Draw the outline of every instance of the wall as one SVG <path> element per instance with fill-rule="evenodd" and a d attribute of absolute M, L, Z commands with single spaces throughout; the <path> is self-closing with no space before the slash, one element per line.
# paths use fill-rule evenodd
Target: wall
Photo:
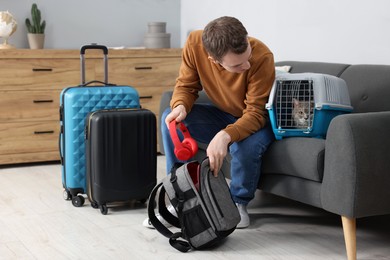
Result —
<path fill-rule="evenodd" d="M 268 45 L 274 53 L 276 61 L 285 60 L 320 61 L 359 64 L 357 63 L 390 64 L 390 0 L 376 0 L 372 1 L 360 0 L 328 0 L 324 1 L 312 0 L 246 0 L 242 1 L 230 0 L 219 1 L 215 0 L 198 0 L 196 1 L 181 1 L 181 41 L 183 45 L 189 31 L 202 28 L 211 20 L 224 15 L 234 16 L 240 19 L 246 27 L 250 35 L 258 38 Z"/>
<path fill-rule="evenodd" d="M 230 15 L 239 18 L 247 28 L 250 35 L 259 38 L 271 48 L 275 55 L 275 60 L 306 60 L 336 62 L 390 64 L 390 0 L 328 0 L 324 1 L 312 0 L 246 0 L 242 1 L 230 0 L 199 0 L 195 1 L 165 0 L 47 0 L 0 0 L 0 11 L 9 10 L 18 21 L 18 29 L 10 39 L 10 43 L 19 48 L 28 48 L 24 19 L 30 16 L 30 9 L 33 2 L 37 3 L 47 24 L 45 48 L 63 48 L 67 49 L 78 48 L 85 43 L 96 42 L 110 46 L 142 46 L 144 34 L 147 30 L 147 21 L 167 21 L 167 32 L 171 34 L 171 47 L 182 47 L 189 31 L 202 28 L 212 19 L 225 15 Z"/>
<path fill-rule="evenodd" d="M 127 47 L 142 46 L 143 44 L 144 35 L 147 31 L 147 22 L 167 22 L 167 33 L 171 33 L 171 47 L 175 48 L 180 47 L 180 0 L 61 0 L 0 0 L 0 10 L 4 11 L 8 10 L 17 20 L 18 24 L 18 29 L 10 39 L 9 43 L 19 48 L 28 48 L 27 34 L 27 30 L 24 22 L 27 17 L 31 17 L 30 12 L 32 3 L 37 3 L 43 17 L 47 22 L 45 48 L 73 49 L 77 49 L 84 44 L 94 42 L 112 47 L 123 46 Z"/>

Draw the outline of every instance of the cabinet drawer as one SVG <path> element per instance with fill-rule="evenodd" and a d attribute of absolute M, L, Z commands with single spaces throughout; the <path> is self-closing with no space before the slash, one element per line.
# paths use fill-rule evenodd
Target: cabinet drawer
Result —
<path fill-rule="evenodd" d="M 60 90 L 55 91 L 0 91 L 0 122 L 11 121 L 32 121 L 37 119 L 42 120 L 59 120 L 59 104 Z"/>
<path fill-rule="evenodd" d="M 5 154 L 32 153 L 36 152 L 39 153 L 47 151 L 54 151 L 58 150 L 59 126 L 58 121 L 50 121 L 46 122 L 34 122 L 12 123 L 0 123 L 0 155 Z"/>
<path fill-rule="evenodd" d="M 136 87 L 154 86 L 163 87 L 173 87 L 178 76 L 181 59 L 177 58 L 146 58 L 140 59 L 133 58 L 135 59 L 111 59 L 109 62 L 109 82 L 116 84 L 129 85 Z M 101 64 L 96 68 L 98 77 L 102 77 L 103 73 L 102 65 Z"/>
<path fill-rule="evenodd" d="M 159 110 L 160 100 L 163 93 L 163 92 L 174 88 L 160 87 L 145 87 L 141 88 L 136 88 L 139 94 L 140 98 L 140 102 L 142 107 L 150 110 L 156 114 L 156 115 L 159 114 Z"/>
<path fill-rule="evenodd" d="M 52 89 L 61 89 L 66 87 L 80 84 L 80 61 L 77 59 L 8 59 L 6 60 L 0 60 L 0 71 L 1 77 L 0 86 L 0 90 L 29 90 Z M 94 66 L 92 63 L 87 63 L 86 74 L 89 80 L 95 79 Z"/>

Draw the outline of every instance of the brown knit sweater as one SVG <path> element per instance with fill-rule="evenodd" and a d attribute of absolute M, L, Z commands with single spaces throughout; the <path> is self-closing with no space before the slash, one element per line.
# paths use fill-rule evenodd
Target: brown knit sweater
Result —
<path fill-rule="evenodd" d="M 191 32 L 183 49 L 182 58 L 182 62 L 171 102 L 171 109 L 180 104 L 185 106 L 187 113 L 189 112 L 198 96 L 198 91 L 203 89 L 212 102 L 220 109 L 238 118 L 234 124 L 228 125 L 224 130 L 231 136 L 231 143 L 242 140 L 265 126 L 268 116 L 265 106 L 273 83 L 275 78 L 275 71 L 273 55 L 266 45 L 254 38 L 249 37 L 249 41 L 252 49 L 252 56 L 249 61 L 252 67 L 243 73 L 233 73 L 226 70 L 220 65 L 213 62 L 208 58 L 208 54 L 205 50 L 202 43 L 202 30 Z"/>

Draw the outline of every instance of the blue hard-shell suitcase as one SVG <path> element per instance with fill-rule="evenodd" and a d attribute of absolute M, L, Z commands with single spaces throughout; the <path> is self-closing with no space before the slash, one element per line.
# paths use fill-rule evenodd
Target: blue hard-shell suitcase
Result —
<path fill-rule="evenodd" d="M 84 139 L 85 133 L 85 119 L 88 113 L 98 110 L 104 109 L 121 108 L 140 108 L 139 97 L 138 93 L 132 86 L 118 86 L 108 83 L 108 50 L 106 46 L 93 44 L 82 46 L 80 51 L 81 67 L 81 85 L 70 87 L 63 89 L 60 95 L 60 118 L 61 130 L 59 140 L 59 146 L 62 168 L 62 181 L 64 189 L 64 200 L 71 200 L 74 206 L 79 207 L 83 205 L 85 200 L 82 194 L 86 194 L 86 168 L 85 145 Z M 97 81 L 85 82 L 85 60 L 84 56 L 87 49 L 99 49 L 103 51 L 104 57 L 104 82 Z M 90 84 L 103 84 L 96 86 L 90 86 Z"/>

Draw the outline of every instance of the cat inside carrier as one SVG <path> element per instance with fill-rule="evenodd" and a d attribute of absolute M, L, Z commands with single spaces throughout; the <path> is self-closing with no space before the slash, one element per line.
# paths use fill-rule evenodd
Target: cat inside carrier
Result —
<path fill-rule="evenodd" d="M 351 112 L 352 108 L 350 101 L 347 85 L 343 79 L 333 76 L 324 74 L 308 73 L 299 73 L 293 74 L 287 73 L 277 74 L 266 108 L 269 110 L 270 119 L 276 139 L 280 139 L 291 136 L 301 136 L 325 138 L 327 130 L 331 120 L 338 115 Z"/>

